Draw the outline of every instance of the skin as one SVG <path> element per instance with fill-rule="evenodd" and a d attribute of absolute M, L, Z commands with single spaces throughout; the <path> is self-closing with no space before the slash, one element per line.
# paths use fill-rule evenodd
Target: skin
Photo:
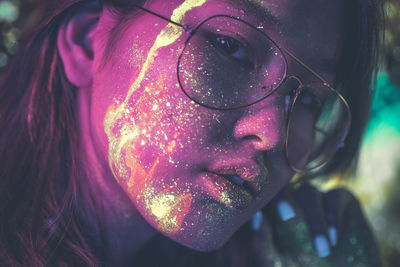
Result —
<path fill-rule="evenodd" d="M 108 230 L 110 247 L 115 247 L 111 257 L 121 258 L 133 255 L 158 232 L 188 247 L 204 251 L 214 250 L 222 246 L 238 228 L 251 218 L 254 213 L 264 207 L 290 180 L 295 174 L 286 161 L 284 148 L 286 125 L 285 97 L 291 88 L 285 85 L 261 102 L 239 110 L 223 111 L 212 110 L 190 101 L 177 84 L 176 71 L 177 60 L 187 36 L 180 28 L 168 26 L 166 22 L 150 14 L 141 13 L 140 17 L 129 22 L 116 40 L 110 59 L 104 62 L 105 47 L 109 29 L 116 23 L 116 15 L 104 9 L 92 37 L 93 59 L 89 74 L 91 81 L 83 86 L 79 92 L 80 123 L 82 131 L 82 151 L 89 175 L 99 194 L 104 207 L 104 222 Z M 166 17 L 194 26 L 206 18 L 216 14 L 226 14 L 236 16 L 257 26 L 262 26 L 267 34 L 302 60 L 333 85 L 335 79 L 332 65 L 340 54 L 343 23 L 344 1 L 306 1 L 302 0 L 282 1 L 271 0 L 255 1 L 258 5 L 269 9 L 277 21 L 267 22 L 265 17 L 256 20 L 252 7 L 244 1 L 240 7 L 233 6 L 229 1 L 173 1 L 153 0 L 147 8 Z M 247 192 L 219 182 L 208 173 L 216 165 L 239 167 L 249 175 L 248 180 L 254 184 L 256 194 L 252 196 Z M 295 75 L 305 83 L 315 82 L 316 78 L 288 57 L 288 73 Z M 88 221 L 96 220 L 89 215 Z"/>

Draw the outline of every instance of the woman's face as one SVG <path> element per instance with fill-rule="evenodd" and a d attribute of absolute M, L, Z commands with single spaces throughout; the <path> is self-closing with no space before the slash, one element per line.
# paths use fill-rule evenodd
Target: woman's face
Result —
<path fill-rule="evenodd" d="M 177 61 L 188 36 L 181 28 L 170 25 L 165 21 L 145 12 L 124 21 L 113 41 L 113 47 L 109 58 L 104 62 L 104 49 L 107 39 L 98 41 L 94 44 L 101 53 L 95 53 L 95 72 L 90 99 L 91 128 L 99 153 L 108 161 L 116 180 L 146 221 L 159 231 L 182 244 L 200 250 L 211 250 L 220 246 L 257 211 L 264 207 L 291 179 L 294 173 L 285 159 L 285 142 L 287 111 L 285 100 L 290 88 L 283 86 L 264 100 L 246 108 L 226 111 L 212 110 L 194 103 L 184 93 L 179 85 L 177 77 Z M 204 19 L 217 14 L 225 14 L 238 17 L 261 29 L 282 46 L 289 50 L 331 83 L 334 81 L 333 64 L 340 53 L 341 35 L 344 9 L 342 1 L 292 0 L 195 0 L 153 0 L 147 8 L 168 18 L 194 27 Z M 315 82 L 315 77 L 287 57 L 289 72 L 305 82 Z M 111 28 L 115 20 L 104 18 L 102 29 Z"/>

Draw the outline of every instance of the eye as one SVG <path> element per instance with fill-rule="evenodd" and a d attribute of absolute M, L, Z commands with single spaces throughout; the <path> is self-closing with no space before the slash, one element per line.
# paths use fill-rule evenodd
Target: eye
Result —
<path fill-rule="evenodd" d="M 253 69 L 254 65 L 250 57 L 247 46 L 242 42 L 232 37 L 223 35 L 213 35 L 209 37 L 210 41 L 215 48 L 225 56 L 229 57 L 238 62 L 245 65 L 249 68 Z"/>
<path fill-rule="evenodd" d="M 308 88 L 306 87 L 302 89 L 300 94 L 299 95 L 296 100 L 296 104 L 299 104 L 314 112 L 319 112 L 319 111 L 321 108 L 322 104 L 311 88 Z"/>

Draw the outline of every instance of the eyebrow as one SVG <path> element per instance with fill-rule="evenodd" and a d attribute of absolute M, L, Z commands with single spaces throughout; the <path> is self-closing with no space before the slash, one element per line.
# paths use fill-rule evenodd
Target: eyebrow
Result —
<path fill-rule="evenodd" d="M 245 10 L 249 10 L 249 12 L 254 13 L 258 20 L 265 22 L 278 24 L 279 20 L 276 16 L 272 14 L 271 10 L 266 7 L 259 2 L 261 1 L 253 0 L 221 0 L 224 2 L 230 4 L 234 7 L 238 9 Z"/>

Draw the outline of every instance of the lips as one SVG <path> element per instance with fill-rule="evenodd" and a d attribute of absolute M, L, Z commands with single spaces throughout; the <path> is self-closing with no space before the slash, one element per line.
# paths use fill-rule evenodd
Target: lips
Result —
<path fill-rule="evenodd" d="M 234 183 L 239 185 L 241 186 L 245 186 L 246 182 L 243 179 L 236 175 L 222 175 Z"/>
<path fill-rule="evenodd" d="M 233 159 L 221 160 L 216 162 L 209 166 L 207 170 L 213 173 L 224 177 L 234 183 L 245 187 L 251 192 L 253 196 L 257 197 L 263 190 L 267 181 L 267 177 L 268 171 L 264 165 L 260 164 L 253 160 L 248 158 L 231 158 Z"/>
<path fill-rule="evenodd" d="M 202 192 L 230 208 L 238 210 L 243 210 L 249 207 L 253 201 L 254 197 L 251 192 L 241 185 L 236 184 L 226 177 L 209 172 L 202 172 L 196 180 L 196 185 L 202 189 Z"/>
<path fill-rule="evenodd" d="M 242 187 L 249 191 L 249 193 L 253 196 L 255 196 L 256 195 L 254 187 L 250 182 L 246 181 L 241 177 L 235 174 L 229 174 L 213 173 L 224 178 L 234 184 Z"/>
<path fill-rule="evenodd" d="M 267 180 L 267 170 L 265 166 L 261 164 L 257 164 L 254 160 L 249 159 L 237 158 L 238 159 L 220 160 L 209 166 L 199 176 L 197 180 L 197 185 L 208 195 L 229 207 L 236 209 L 242 210 L 250 206 L 254 199 L 258 198 L 264 190 Z"/>

